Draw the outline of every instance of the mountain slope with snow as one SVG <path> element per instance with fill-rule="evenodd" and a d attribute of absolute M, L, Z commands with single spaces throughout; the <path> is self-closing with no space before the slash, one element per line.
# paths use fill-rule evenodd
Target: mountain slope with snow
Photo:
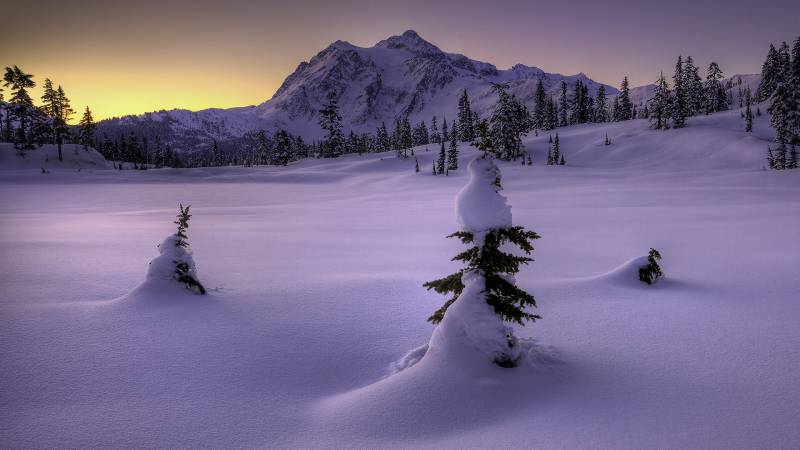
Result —
<path fill-rule="evenodd" d="M 510 91 L 532 108 L 535 83 L 541 79 L 548 93 L 557 96 L 562 81 L 567 82 L 570 93 L 578 79 L 587 85 L 592 96 L 601 85 L 582 73 L 569 76 L 544 72 L 540 69 L 519 64 L 507 70 L 500 70 L 491 64 L 474 60 L 460 54 L 447 53 L 421 38 L 416 32 L 410 30 L 398 36 L 393 36 L 366 49 L 343 41 L 336 41 L 306 62 L 301 63 L 285 80 L 273 97 L 260 105 L 228 109 L 210 109 L 194 112 L 183 110 L 162 111 L 102 121 L 99 132 L 115 135 L 122 131 L 143 133 L 152 138 L 157 134 L 180 150 L 189 151 L 207 146 L 212 140 L 225 141 L 233 140 L 248 131 L 260 129 L 274 130 L 280 128 L 311 141 L 322 137 L 318 112 L 330 94 L 337 99 L 346 132 L 374 132 L 383 121 L 390 128 L 397 119 L 408 116 L 412 123 L 429 122 L 434 115 L 452 122 L 455 117 L 458 97 L 465 88 L 471 99 L 473 109 L 482 117 L 488 117 L 496 99 L 490 93 L 491 83 L 506 82 L 510 84 Z M 614 95 L 618 90 L 606 85 L 607 94 Z"/>

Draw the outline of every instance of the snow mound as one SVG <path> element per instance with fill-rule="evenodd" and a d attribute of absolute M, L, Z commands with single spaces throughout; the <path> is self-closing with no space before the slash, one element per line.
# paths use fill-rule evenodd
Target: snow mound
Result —
<path fill-rule="evenodd" d="M 604 281 L 615 285 L 633 287 L 651 287 L 639 280 L 639 268 L 648 265 L 648 260 L 647 256 L 641 256 L 632 258 L 619 266 L 608 272 L 594 277 L 589 278 L 589 280 Z"/>
<path fill-rule="evenodd" d="M 465 287 L 458 299 L 449 307 L 443 319 L 433 332 L 425 358 L 437 358 L 452 364 L 464 365 L 469 361 L 485 361 L 489 363 L 506 360 L 517 361 L 521 355 L 512 329 L 506 325 L 487 302 L 484 293 L 485 289 L 485 280 L 483 276 L 473 273 L 465 273 L 462 278 Z"/>
<path fill-rule="evenodd" d="M 35 149 L 25 150 L 21 153 L 10 143 L 0 143 L 0 170 L 34 170 L 39 172 L 43 169 L 48 170 L 62 169 L 81 170 L 103 170 L 112 168 L 110 163 L 98 152 L 92 148 L 84 149 L 81 145 L 73 144 L 66 144 L 62 146 L 62 153 L 63 161 L 58 161 L 58 150 L 56 145 L 44 145 Z"/>
<path fill-rule="evenodd" d="M 184 300 L 188 297 L 196 298 L 195 293 L 189 289 L 182 283 L 178 281 L 178 276 L 176 272 L 176 265 L 182 263 L 186 265 L 185 274 L 198 279 L 196 266 L 191 248 L 185 240 L 183 245 L 178 245 L 178 235 L 169 235 L 158 247 L 160 254 L 150 262 L 145 280 L 127 296 L 155 302 L 162 302 L 166 299 Z"/>
<path fill-rule="evenodd" d="M 506 198 L 499 193 L 499 189 L 495 183 L 500 177 L 500 171 L 491 158 L 476 157 L 469 163 L 468 168 L 470 179 L 466 186 L 459 193 L 456 200 L 456 213 L 457 223 L 463 231 L 469 231 L 475 233 L 479 233 L 494 229 L 507 227 L 511 226 L 512 219 L 510 207 L 507 203 Z"/>

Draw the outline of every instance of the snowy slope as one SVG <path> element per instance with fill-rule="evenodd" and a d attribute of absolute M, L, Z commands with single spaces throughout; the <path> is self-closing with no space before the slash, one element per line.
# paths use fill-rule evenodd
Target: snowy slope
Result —
<path fill-rule="evenodd" d="M 508 371 L 480 361 L 467 368 L 433 358 L 391 375 L 393 364 L 429 340 L 434 328 L 425 320 L 445 299 L 421 287 L 421 283 L 453 272 L 457 265 L 449 259 L 464 247 L 444 236 L 458 229 L 454 200 L 468 179 L 464 169 L 477 152 L 462 144 L 460 168 L 446 177 L 414 172 L 414 160 L 396 160 L 392 154 L 353 155 L 333 160 L 305 160 L 283 167 L 81 172 L 55 171 L 43 182 L 18 169 L 0 172 L 0 362 L 0 445 L 4 448 L 640 448 L 772 449 L 797 448 L 800 363 L 797 270 L 800 265 L 800 171 L 769 172 L 760 169 L 769 134 L 766 115 L 757 119 L 755 137 L 745 134 L 737 111 L 690 119 L 687 130 L 652 131 L 641 121 L 559 129 L 568 166 L 542 166 L 547 136 L 531 137 L 524 144 L 536 153 L 532 167 L 502 162 L 504 187 L 515 221 L 539 233 L 533 263 L 517 275 L 517 284 L 535 294 L 542 319 L 515 332 L 529 344 L 532 364 Z M 173 302 L 146 302 L 129 295 L 143 280 L 164 236 L 173 232 L 178 201 L 192 204 L 191 240 L 195 263 L 210 294 Z M 637 261 L 652 246 L 662 251 L 666 280 L 652 287 L 631 280 Z M 422 169 L 429 168 L 436 152 L 414 149 Z M 597 145 L 608 132 L 612 146 Z"/>
<path fill-rule="evenodd" d="M 21 152 L 14 148 L 12 144 L 6 143 L 0 143 L 0 170 L 13 170 L 36 171 L 40 173 L 42 169 L 51 170 L 67 169 L 76 170 L 87 170 L 107 169 L 111 168 L 111 164 L 95 150 L 90 148 L 84 149 L 81 145 L 73 144 L 66 144 L 62 146 L 62 153 L 63 161 L 58 161 L 58 151 L 56 145 L 46 145 L 30 150 L 25 150 Z"/>
<path fill-rule="evenodd" d="M 410 30 L 399 36 L 393 36 L 366 49 L 343 41 L 333 43 L 308 61 L 302 63 L 288 76 L 272 98 L 257 106 L 228 109 L 211 109 L 194 112 L 183 110 L 163 111 L 103 121 L 99 130 L 113 136 L 123 130 L 163 136 L 180 150 L 190 150 L 214 140 L 224 141 L 233 139 L 250 130 L 282 128 L 309 141 L 320 138 L 323 134 L 318 124 L 318 111 L 331 94 L 337 99 L 346 132 L 374 132 L 383 121 L 390 128 L 396 119 L 406 116 L 415 124 L 422 120 L 429 122 L 433 116 L 446 116 L 450 123 L 455 116 L 458 97 L 465 88 L 471 97 L 473 108 L 483 117 L 487 116 L 496 99 L 489 93 L 492 82 L 509 82 L 511 87 L 510 91 L 532 108 L 535 84 L 540 78 L 549 94 L 556 95 L 563 80 L 567 82 L 570 92 L 578 79 L 588 85 L 590 94 L 594 95 L 600 85 L 582 73 L 569 76 L 544 72 L 540 69 L 519 64 L 507 70 L 500 70 L 491 64 L 470 59 L 464 55 L 446 53 Z M 616 89 L 606 85 L 608 94 L 616 94 Z"/>

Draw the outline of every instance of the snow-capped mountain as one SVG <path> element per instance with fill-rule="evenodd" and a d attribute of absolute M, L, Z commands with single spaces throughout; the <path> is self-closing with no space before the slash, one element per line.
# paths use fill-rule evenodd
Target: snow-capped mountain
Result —
<path fill-rule="evenodd" d="M 490 91 L 492 83 L 508 82 L 510 91 L 532 108 L 534 91 L 537 80 L 541 79 L 548 93 L 557 95 L 562 81 L 567 81 L 570 92 L 579 79 L 588 86 L 590 94 L 594 95 L 600 85 L 582 73 L 569 76 L 544 72 L 538 68 L 518 64 L 507 70 L 501 70 L 489 63 L 477 61 L 460 54 L 446 53 L 411 30 L 384 40 L 371 47 L 362 48 L 343 41 L 334 42 L 307 62 L 302 62 L 292 74 L 287 77 L 272 98 L 256 106 L 225 109 L 208 109 L 195 112 L 184 110 L 161 111 L 103 121 L 99 130 L 111 136 L 130 131 L 171 142 L 176 149 L 186 151 L 204 148 L 213 140 L 224 142 L 234 140 L 249 131 L 264 129 L 270 131 L 280 128 L 311 141 L 322 137 L 322 131 L 318 124 L 319 110 L 330 94 L 337 98 L 345 131 L 372 132 L 384 121 L 390 128 L 396 119 L 407 116 L 412 123 L 429 122 L 433 116 L 454 118 L 460 92 L 467 89 L 474 111 L 485 118 L 496 100 Z M 617 93 L 617 89 L 606 85 L 606 92 L 611 96 Z"/>

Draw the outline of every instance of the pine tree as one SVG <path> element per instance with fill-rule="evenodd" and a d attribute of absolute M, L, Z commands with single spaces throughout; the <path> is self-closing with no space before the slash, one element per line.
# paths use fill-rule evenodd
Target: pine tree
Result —
<path fill-rule="evenodd" d="M 322 129 L 328 133 L 323 145 L 322 157 L 337 157 L 343 155 L 343 139 L 341 117 L 338 112 L 338 107 L 335 96 L 332 92 L 328 97 L 328 101 L 319 112 L 321 116 L 319 123 Z"/>
<path fill-rule="evenodd" d="M 450 144 L 447 154 L 447 170 L 458 170 L 458 158 L 459 156 L 458 145 L 455 133 L 451 133 L 451 137 Z"/>
<path fill-rule="evenodd" d="M 189 248 L 188 238 L 186 233 L 189 226 L 190 212 L 190 204 L 185 209 L 181 203 L 179 213 L 175 222 L 177 226 L 177 230 L 174 241 L 174 245 L 185 250 L 179 255 L 188 256 L 187 258 L 179 258 L 173 261 L 175 265 L 175 279 L 179 282 L 184 284 L 186 288 L 200 295 L 204 295 L 206 291 L 202 284 L 195 278 L 196 272 L 190 254 L 187 249 Z"/>
<path fill-rule="evenodd" d="M 427 320 L 436 324 L 447 320 L 449 308 L 456 308 L 464 302 L 483 301 L 490 305 L 500 322 L 513 322 L 521 325 L 542 318 L 526 310 L 537 305 L 532 295 L 515 286 L 513 275 L 519 272 L 520 265 L 527 264 L 533 260 L 528 257 L 533 250 L 532 241 L 541 237 L 536 233 L 511 224 L 509 213 L 508 224 L 492 228 L 470 223 L 460 219 L 462 229 L 448 236 L 457 238 L 469 248 L 452 258 L 463 263 L 465 267 L 446 277 L 425 283 L 424 287 L 445 295 L 453 295 Z M 482 123 L 478 127 L 477 147 L 484 151 L 484 156 L 473 160 L 469 167 L 471 178 L 468 187 L 460 195 L 481 195 L 481 201 L 505 206 L 505 199 L 499 193 L 502 189 L 501 174 L 492 157 L 502 153 L 501 148 L 494 143 L 486 125 Z M 494 363 L 504 367 L 514 367 L 519 359 L 519 349 L 512 329 L 504 327 L 502 345 L 487 352 Z M 518 247 L 527 256 L 519 256 L 507 252 L 505 248 L 509 243 Z M 465 211 L 458 211 L 460 218 Z"/>
<path fill-rule="evenodd" d="M 699 74 L 699 68 L 693 64 L 693 60 L 691 56 L 687 56 L 684 66 L 684 81 L 683 86 L 685 90 L 689 115 L 694 115 L 703 111 L 704 105 L 704 99 L 702 79 Z"/>
<path fill-rule="evenodd" d="M 666 129 L 668 126 L 667 122 L 669 115 L 670 96 L 668 87 L 662 71 L 662 73 L 656 83 L 656 85 L 653 97 L 649 101 L 649 105 L 650 119 L 655 129 Z"/>
<path fill-rule="evenodd" d="M 280 129 L 275 133 L 274 141 L 273 164 L 287 166 L 291 158 L 291 140 L 289 135 L 284 129 Z"/>
<path fill-rule="evenodd" d="M 388 133 L 386 127 L 385 122 L 382 122 L 381 126 L 376 133 L 376 137 L 377 145 L 379 152 L 386 152 L 391 150 L 391 141 Z"/>
<path fill-rule="evenodd" d="M 563 80 L 561 84 L 561 89 L 559 109 L 559 115 L 558 126 L 563 127 L 569 125 L 568 118 L 568 110 L 569 108 L 567 94 L 567 83 Z"/>
<path fill-rule="evenodd" d="M 601 84 L 598 90 L 596 99 L 595 104 L 595 115 L 594 113 L 595 122 L 603 123 L 608 121 L 608 117 L 606 95 L 605 86 Z"/>
<path fill-rule="evenodd" d="M 768 148 L 767 157 L 768 167 L 771 169 L 776 169 L 776 161 L 775 156 L 770 146 L 768 144 Z"/>
<path fill-rule="evenodd" d="M 756 93 L 756 101 L 761 102 L 766 100 L 771 97 L 776 87 L 776 77 L 779 66 L 779 55 L 773 44 L 770 44 L 767 56 L 762 66 L 762 70 L 760 83 Z"/>
<path fill-rule="evenodd" d="M 690 112 L 686 91 L 684 87 L 684 77 L 682 57 L 679 55 L 676 65 L 673 80 L 674 95 L 672 97 L 672 102 L 670 110 L 670 114 L 674 128 L 681 128 L 685 126 L 686 119 Z"/>
<path fill-rule="evenodd" d="M 512 95 L 508 93 L 508 84 L 497 83 L 492 85 L 492 92 L 498 94 L 498 100 L 490 118 L 492 140 L 501 150 L 501 158 L 506 160 L 515 159 L 522 153 L 522 137 L 528 133 L 532 127 L 532 120 L 525 106 Z"/>
<path fill-rule="evenodd" d="M 473 121 L 471 107 L 466 89 L 464 89 L 459 99 L 458 105 L 457 126 L 454 124 L 454 131 L 457 129 L 457 133 L 455 132 L 452 134 L 457 134 L 457 138 L 460 138 L 461 141 L 469 142 L 474 139 Z"/>
<path fill-rule="evenodd" d="M 537 81 L 534 97 L 534 115 L 533 124 L 534 128 L 542 129 L 546 129 L 545 125 L 547 113 L 547 96 L 541 79 L 540 77 Z"/>
<path fill-rule="evenodd" d="M 78 132 L 80 144 L 86 149 L 93 144 L 96 127 L 93 119 L 92 114 L 88 106 L 85 109 L 83 116 L 79 124 L 79 132 Z"/>
<path fill-rule="evenodd" d="M 561 158 L 560 146 L 560 142 L 558 133 L 557 132 L 553 141 L 552 158 L 552 165 L 555 165 L 559 163 Z"/>
<path fill-rule="evenodd" d="M 795 108 L 794 102 L 795 96 L 793 90 L 791 62 L 788 45 L 784 42 L 778 53 L 775 70 L 775 88 L 771 98 L 772 102 L 768 110 L 771 114 L 771 124 L 775 131 L 775 140 L 779 147 L 779 153 L 786 154 L 786 145 L 793 142 L 793 135 L 791 123 L 791 119 Z"/>
<path fill-rule="evenodd" d="M 788 139 L 792 145 L 800 144 L 800 36 L 798 36 L 793 45 L 791 54 L 790 67 L 787 84 L 791 93 L 789 100 L 790 105 L 787 117 Z"/>
<path fill-rule="evenodd" d="M 418 159 L 416 157 L 415 160 L 415 172 L 418 173 L 420 172 L 420 168 Z"/>
<path fill-rule="evenodd" d="M 445 116 L 443 119 L 441 138 L 441 142 L 448 142 L 450 138 L 450 134 L 448 128 L 447 120 Z"/>
<path fill-rule="evenodd" d="M 562 153 L 560 157 L 559 165 L 564 165 L 566 164 L 564 154 Z"/>
<path fill-rule="evenodd" d="M 439 174 L 443 174 L 445 170 L 446 154 L 444 140 L 440 145 L 440 150 L 438 158 L 436 164 L 435 171 Z"/>
<path fill-rule="evenodd" d="M 753 115 L 751 107 L 751 101 L 752 101 L 750 88 L 748 87 L 745 92 L 745 108 L 746 132 L 752 132 L 753 126 Z"/>
<path fill-rule="evenodd" d="M 439 128 L 438 128 L 436 116 L 433 116 L 431 121 L 430 132 L 430 140 L 432 143 L 439 144 L 441 143 L 441 136 L 439 132 Z"/>
<path fill-rule="evenodd" d="M 6 112 L 7 133 L 14 143 L 16 148 L 31 148 L 28 132 L 28 128 L 30 124 L 30 118 L 33 113 L 34 107 L 33 102 L 27 90 L 36 86 L 32 74 L 28 74 L 23 71 L 17 66 L 5 67 L 4 82 L 4 87 L 11 87 L 11 94 Z M 12 119 L 16 119 L 18 126 L 15 133 L 12 133 Z"/>
<path fill-rule="evenodd" d="M 618 97 L 619 118 L 615 120 L 621 121 L 628 120 L 632 119 L 632 103 L 630 97 L 629 83 L 626 75 L 622 80 L 621 86 L 620 93 Z"/>
<path fill-rule="evenodd" d="M 707 78 L 705 88 L 706 114 L 707 114 L 728 109 L 727 106 L 727 96 L 725 90 L 720 81 L 724 76 L 723 73 L 716 62 L 711 62 L 707 72 Z"/>
<path fill-rule="evenodd" d="M 659 252 L 655 249 L 651 248 L 647 257 L 648 264 L 639 268 L 639 277 L 640 281 L 649 285 L 653 284 L 662 279 L 664 275 L 658 263 L 662 258 Z"/>

